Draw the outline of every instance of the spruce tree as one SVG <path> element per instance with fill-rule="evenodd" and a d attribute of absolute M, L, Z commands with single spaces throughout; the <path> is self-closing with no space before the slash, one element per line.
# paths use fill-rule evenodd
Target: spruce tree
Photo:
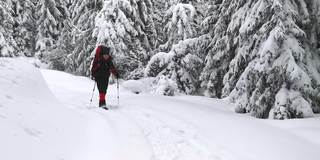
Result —
<path fill-rule="evenodd" d="M 69 28 L 70 37 L 65 39 L 71 39 L 68 41 L 73 43 L 69 46 L 73 48 L 68 53 L 66 64 L 66 70 L 70 72 L 82 75 L 90 76 L 90 71 L 89 69 L 96 45 L 96 39 L 92 34 L 95 27 L 95 18 L 98 13 L 102 8 L 103 2 L 102 0 L 80 0 L 78 1 L 74 1 L 70 7 L 71 12 L 70 18 L 70 22 L 68 26 Z"/>
<path fill-rule="evenodd" d="M 13 32 L 13 36 L 17 46 L 16 52 L 20 55 L 33 56 L 35 51 L 36 23 L 34 15 L 35 9 L 36 4 L 30 0 L 23 0 L 25 1 L 17 0 L 12 0 L 10 4 L 10 8 L 12 8 L 14 23 L 14 27 L 12 28 Z"/>
<path fill-rule="evenodd" d="M 175 44 L 179 43 L 179 41 L 185 40 L 189 38 L 193 38 L 196 36 L 197 30 L 196 25 L 194 20 L 196 16 L 196 11 L 193 5 L 189 4 L 178 3 L 170 7 L 166 12 L 165 19 L 164 18 L 165 24 L 165 26 L 163 32 L 167 35 L 166 38 L 165 43 L 160 46 L 160 50 L 163 51 L 169 51 L 171 48 L 173 44 Z"/>
<path fill-rule="evenodd" d="M 174 95 L 174 93 L 195 94 L 199 87 L 199 80 L 200 74 L 199 70 L 201 70 L 203 62 L 201 58 L 194 53 L 197 53 L 198 46 L 201 46 L 199 38 L 194 38 L 181 41 L 177 44 L 173 45 L 171 51 L 167 53 L 163 52 L 160 52 L 154 55 L 149 62 L 145 70 L 145 76 L 150 77 L 156 77 L 155 82 L 154 80 L 155 85 L 159 85 L 165 80 L 172 84 L 176 88 L 163 88 L 163 86 L 154 86 L 155 90 L 166 95 Z"/>
<path fill-rule="evenodd" d="M 143 76 L 143 69 L 149 60 L 156 43 L 156 32 L 153 17 L 153 3 L 149 0 L 106 0 L 102 9 L 96 17 L 96 27 L 94 34 L 97 38 L 97 43 L 109 46 L 112 50 L 115 61 L 119 70 L 124 78 L 138 78 Z"/>
<path fill-rule="evenodd" d="M 36 9 L 37 29 L 36 46 L 36 50 L 37 50 L 40 57 L 44 56 L 42 54 L 52 49 L 61 34 L 61 32 L 64 27 L 64 20 L 67 16 L 67 12 L 65 8 L 60 0 L 40 0 L 37 4 Z"/>
<path fill-rule="evenodd" d="M 191 3 L 194 1 L 168 1 L 161 4 L 166 8 L 168 4 L 172 3 L 170 7 L 166 10 L 162 24 L 165 29 L 158 33 L 163 36 L 161 42 L 166 42 L 157 49 L 162 51 L 153 56 L 149 62 L 145 70 L 145 76 L 156 77 L 154 81 L 155 86 L 154 87 L 158 94 L 173 95 L 178 92 L 186 94 L 196 94 L 200 88 L 199 83 L 200 74 L 203 67 L 202 63 L 204 60 L 206 48 L 210 39 L 206 34 L 202 35 L 198 32 L 200 24 L 199 22 L 202 10 L 198 10 L 192 5 L 194 4 L 198 7 L 197 3 Z M 168 82 L 164 84 L 173 84 L 166 87 L 161 86 L 164 81 Z"/>
<path fill-rule="evenodd" d="M 0 57 L 7 57 L 18 56 L 19 54 L 20 53 L 16 52 L 17 48 L 16 42 L 15 41 L 13 32 L 12 28 L 16 27 L 15 26 L 13 15 L 13 11 L 10 7 L 9 3 L 8 2 L 0 1 L 0 46 Z"/>
<path fill-rule="evenodd" d="M 206 90 L 207 95 L 214 97 L 225 97 L 230 95 L 231 99 L 236 103 L 236 111 L 243 113 L 251 113 L 254 117 L 265 118 L 269 117 L 280 119 L 286 118 L 305 117 L 310 116 L 310 110 L 317 114 L 320 110 L 319 91 L 319 65 L 314 62 L 320 60 L 316 42 L 319 38 L 318 34 L 310 31 L 315 29 L 319 25 L 319 21 L 311 21 L 311 19 L 319 19 L 319 1 L 294 1 L 276 0 L 232 1 L 223 0 L 212 2 L 212 13 L 205 19 L 206 31 L 211 35 L 212 39 L 211 43 L 208 48 L 209 53 L 206 58 L 206 65 L 202 73 L 202 85 Z"/>

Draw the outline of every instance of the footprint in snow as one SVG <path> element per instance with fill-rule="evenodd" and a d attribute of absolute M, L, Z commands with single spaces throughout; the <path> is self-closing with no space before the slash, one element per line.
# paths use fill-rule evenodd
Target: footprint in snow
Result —
<path fill-rule="evenodd" d="M 0 114 L 0 118 L 2 119 L 6 119 L 6 116 Z"/>
<path fill-rule="evenodd" d="M 18 84 L 18 82 L 14 80 L 10 81 L 14 84 Z"/>
<path fill-rule="evenodd" d="M 168 117 L 159 115 L 159 113 L 155 114 L 151 112 L 134 112 L 133 114 L 144 133 L 147 138 L 152 146 L 153 151 L 155 160 L 195 160 L 193 159 L 202 160 L 221 160 L 220 153 L 216 153 L 208 150 L 207 144 L 203 140 L 199 138 L 199 133 L 190 125 L 180 120 L 173 117 Z M 179 124 L 178 126 L 169 123 Z"/>
<path fill-rule="evenodd" d="M 13 99 L 13 97 L 9 95 L 4 96 L 8 99 Z"/>
<path fill-rule="evenodd" d="M 39 137 L 41 134 L 41 132 L 35 129 L 27 128 L 23 128 L 24 131 L 29 135 L 35 137 Z"/>

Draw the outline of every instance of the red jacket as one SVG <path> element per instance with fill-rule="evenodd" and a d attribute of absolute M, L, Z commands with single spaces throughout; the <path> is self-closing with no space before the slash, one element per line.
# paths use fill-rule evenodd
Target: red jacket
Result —
<path fill-rule="evenodd" d="M 110 75 L 110 73 L 114 74 L 117 77 L 119 77 L 118 73 L 114 66 L 112 60 L 112 59 L 111 55 L 109 59 L 104 59 L 102 55 L 103 50 L 105 52 L 109 50 L 110 49 L 105 49 L 108 47 L 102 48 L 105 46 L 98 46 L 96 50 L 96 53 L 93 62 L 92 66 L 91 71 L 92 76 L 96 78 L 98 77 L 103 78 L 108 78 Z M 105 53 L 108 54 L 110 53 Z"/>

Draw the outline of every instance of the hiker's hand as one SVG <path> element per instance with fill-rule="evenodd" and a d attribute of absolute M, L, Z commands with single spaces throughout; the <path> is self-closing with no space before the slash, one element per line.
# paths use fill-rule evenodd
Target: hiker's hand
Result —
<path fill-rule="evenodd" d="M 114 74 L 117 79 L 121 78 L 120 77 L 118 72 L 117 72 Z"/>
<path fill-rule="evenodd" d="M 111 72 L 116 78 L 119 78 L 119 74 L 117 70 L 114 68 L 113 69 L 112 67 Z"/>

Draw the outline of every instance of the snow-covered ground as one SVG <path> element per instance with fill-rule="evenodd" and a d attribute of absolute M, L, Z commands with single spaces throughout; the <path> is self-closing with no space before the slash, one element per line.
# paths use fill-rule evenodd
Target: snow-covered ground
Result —
<path fill-rule="evenodd" d="M 234 113 L 234 106 L 224 101 L 210 98 L 193 96 L 183 96 L 169 97 L 149 94 L 145 91 L 137 95 L 131 91 L 140 90 L 133 84 L 138 84 L 142 87 L 148 87 L 136 81 L 121 82 L 120 89 L 120 106 L 107 111 L 97 108 L 98 94 L 96 89 L 91 107 L 89 103 L 94 83 L 93 81 L 85 77 L 74 76 L 67 73 L 43 69 L 39 71 L 29 63 L 22 59 L 14 59 L 0 58 L 0 159 L 7 160 L 107 160 L 242 160 L 318 160 L 320 147 L 320 118 L 317 114 L 314 118 L 279 121 L 255 119 L 249 116 Z M 116 95 L 117 91 L 116 85 L 110 85 L 107 96 L 107 103 L 113 106 L 117 103 Z M 148 90 L 144 88 L 140 91 Z"/>

